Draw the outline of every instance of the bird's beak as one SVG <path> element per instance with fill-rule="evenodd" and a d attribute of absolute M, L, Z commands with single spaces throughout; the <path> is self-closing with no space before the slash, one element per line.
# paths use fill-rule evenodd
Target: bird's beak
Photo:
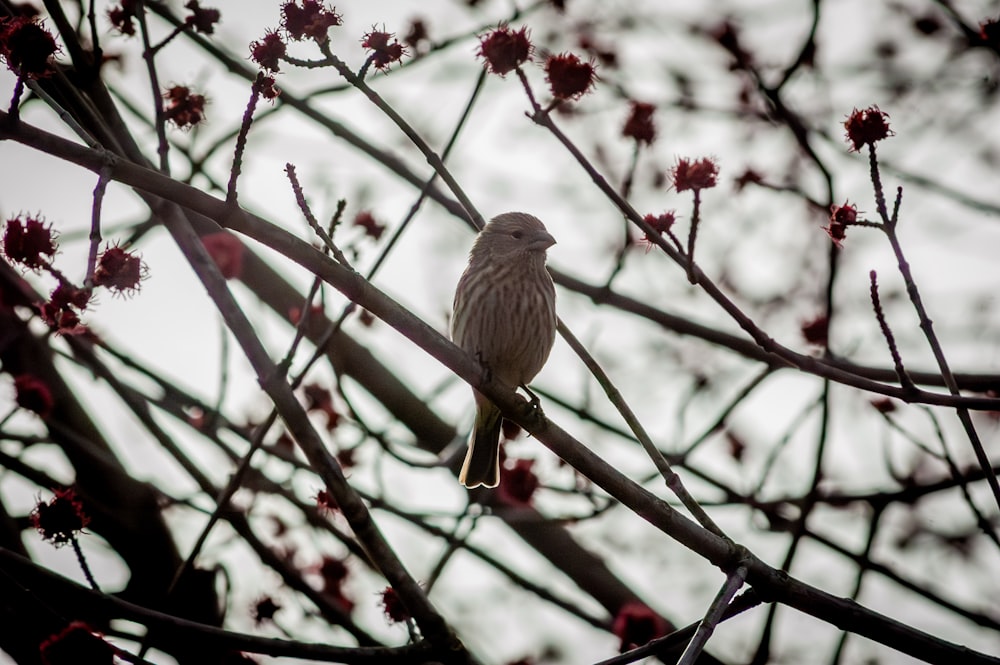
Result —
<path fill-rule="evenodd" d="M 544 251 L 556 243 L 555 239 L 552 235 L 545 231 L 538 231 L 533 237 L 530 244 L 531 250 L 538 251 Z"/>

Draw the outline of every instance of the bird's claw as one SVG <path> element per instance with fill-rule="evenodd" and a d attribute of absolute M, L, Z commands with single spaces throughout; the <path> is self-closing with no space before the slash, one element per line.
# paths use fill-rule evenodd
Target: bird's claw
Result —
<path fill-rule="evenodd" d="M 540 400 L 538 396 L 530 390 L 527 386 L 522 384 L 521 387 L 527 394 L 529 399 L 528 411 L 540 411 Z"/>

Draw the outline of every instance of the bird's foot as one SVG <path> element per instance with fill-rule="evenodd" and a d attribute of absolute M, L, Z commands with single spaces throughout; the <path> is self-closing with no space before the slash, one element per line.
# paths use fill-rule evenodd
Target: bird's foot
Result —
<path fill-rule="evenodd" d="M 539 397 L 533 392 L 530 389 L 527 385 L 522 384 L 520 387 L 526 392 L 529 397 L 528 411 L 539 411 L 541 410 Z"/>

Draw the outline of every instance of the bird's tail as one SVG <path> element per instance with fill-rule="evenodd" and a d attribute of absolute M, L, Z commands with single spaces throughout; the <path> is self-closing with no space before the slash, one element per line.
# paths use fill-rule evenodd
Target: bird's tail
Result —
<path fill-rule="evenodd" d="M 501 413 L 493 404 L 485 400 L 477 400 L 477 412 L 475 425 L 470 441 L 468 450 L 458 480 L 466 487 L 471 489 L 481 485 L 490 488 L 496 487 L 499 483 L 499 442 L 502 418 Z"/>

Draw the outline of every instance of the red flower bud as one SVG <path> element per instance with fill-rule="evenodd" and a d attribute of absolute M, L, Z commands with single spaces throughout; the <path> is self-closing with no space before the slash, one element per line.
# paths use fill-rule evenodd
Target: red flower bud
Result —
<path fill-rule="evenodd" d="M 809 321 L 805 322 L 801 325 L 801 331 L 804 338 L 809 344 L 820 346 L 825 346 L 828 341 L 829 319 L 824 315 L 820 315 Z"/>
<path fill-rule="evenodd" d="M 533 470 L 534 460 L 524 459 L 513 460 L 513 465 L 504 471 L 501 475 L 501 480 L 498 490 L 498 500 L 511 505 L 520 505 L 525 506 L 530 505 L 533 495 L 540 485 L 539 479 Z"/>
<path fill-rule="evenodd" d="M 652 144 L 656 136 L 656 129 L 653 120 L 653 114 L 655 110 L 655 106 L 651 104 L 632 100 L 630 114 L 622 130 L 622 135 L 627 138 L 631 138 L 640 143 Z"/>
<path fill-rule="evenodd" d="M 671 229 L 676 220 L 675 213 L 672 209 L 671 211 L 667 211 L 660 215 L 656 215 L 648 214 L 644 216 L 643 221 L 647 224 L 652 227 L 655 232 L 659 235 Z M 655 240 L 647 235 L 647 240 L 651 242 Z"/>
<path fill-rule="evenodd" d="M 251 609 L 251 615 L 256 625 L 260 626 L 263 622 L 273 620 L 275 613 L 282 608 L 270 596 L 264 596 L 256 601 Z"/>
<path fill-rule="evenodd" d="M 581 61 L 576 55 L 570 54 L 552 55 L 546 60 L 545 69 L 552 96 L 558 99 L 577 99 L 588 92 L 593 85 L 596 77 L 593 64 Z"/>
<path fill-rule="evenodd" d="M 387 619 L 393 623 L 401 623 L 409 620 L 411 616 L 396 592 L 392 587 L 387 587 L 382 591 L 381 598 L 384 613 Z"/>
<path fill-rule="evenodd" d="M 31 515 L 32 524 L 44 539 L 58 546 L 68 543 L 76 537 L 76 533 L 85 528 L 90 521 L 89 517 L 84 513 L 82 503 L 76 496 L 72 488 L 54 490 L 55 495 L 49 503 L 39 501 Z"/>
<path fill-rule="evenodd" d="M 479 54 L 486 62 L 487 67 L 490 72 L 503 76 L 530 59 L 532 46 L 528 38 L 528 31 L 526 27 L 513 31 L 507 25 L 502 25 L 480 38 L 480 45 Z"/>
<path fill-rule="evenodd" d="M 856 206 L 845 201 L 842 206 L 834 206 L 831 208 L 830 225 L 823 228 L 838 247 L 842 247 L 842 242 L 846 237 L 846 228 L 856 221 L 858 212 Z"/>
<path fill-rule="evenodd" d="M 137 12 L 139 8 L 136 0 L 122 0 L 119 6 L 115 6 L 110 8 L 107 13 L 109 20 L 114 28 L 124 35 L 133 36 L 136 34 L 136 29 L 135 22 Z"/>
<path fill-rule="evenodd" d="M 146 268 L 139 257 L 118 247 L 109 247 L 100 255 L 93 282 L 97 286 L 103 286 L 119 293 L 130 293 L 138 290 L 139 284 L 146 276 Z"/>
<path fill-rule="evenodd" d="M 198 124 L 204 120 L 204 107 L 207 99 L 202 95 L 193 93 L 187 86 L 175 85 L 165 92 L 164 97 L 168 102 L 164 110 L 166 120 L 172 122 L 180 129 L 188 129 Z"/>
<path fill-rule="evenodd" d="M 226 230 L 202 236 L 201 240 L 208 253 L 218 268 L 223 277 L 227 279 L 237 278 L 241 276 L 243 268 L 244 245 L 236 236 Z"/>
<path fill-rule="evenodd" d="M 360 211 L 353 220 L 353 224 L 364 229 L 366 235 L 377 241 L 381 238 L 385 230 L 386 226 L 376 220 L 370 211 Z"/>
<path fill-rule="evenodd" d="M 199 0 L 189 0 L 184 6 L 192 12 L 185 20 L 185 24 L 192 27 L 198 32 L 210 35 L 214 33 L 214 25 L 220 21 L 221 15 L 218 9 L 200 7 Z"/>
<path fill-rule="evenodd" d="M 55 39 L 37 20 L 23 16 L 0 20 L 0 55 L 6 62 L 9 69 L 16 74 L 35 79 L 47 77 L 53 73 L 51 59 L 58 49 Z"/>
<path fill-rule="evenodd" d="M 700 190 L 716 187 L 719 168 L 712 158 L 702 158 L 694 161 L 682 157 L 671 170 L 670 175 L 677 193 L 687 190 Z"/>
<path fill-rule="evenodd" d="M 290 38 L 297 41 L 311 39 L 319 43 L 325 43 L 328 39 L 328 29 L 342 24 L 342 17 L 334 11 L 326 8 L 323 3 L 313 0 L 302 0 L 301 7 L 292 1 L 284 3 L 282 7 L 283 20 L 282 26 Z M 276 68 L 269 68 L 276 72 Z"/>
<path fill-rule="evenodd" d="M 667 634 L 669 627 L 666 621 L 647 606 L 637 601 L 627 603 L 620 608 L 613 622 L 613 632 L 621 641 L 620 651 L 624 652 L 645 644 L 652 640 Z"/>
<path fill-rule="evenodd" d="M 392 62 L 399 61 L 406 53 L 406 48 L 395 39 L 393 34 L 382 31 L 377 31 L 373 30 L 365 35 L 361 46 L 372 51 L 372 63 L 376 69 L 387 70 Z"/>
<path fill-rule="evenodd" d="M 21 264 L 30 269 L 37 269 L 46 264 L 56 252 L 56 246 L 51 226 L 47 226 L 41 217 L 33 217 L 27 216 L 22 223 L 21 214 L 16 217 L 7 220 L 3 240 L 3 252 L 11 262 Z M 49 259 L 42 258 L 47 255 Z"/>
<path fill-rule="evenodd" d="M 36 376 L 29 374 L 22 374 L 14 378 L 14 385 L 16 393 L 16 402 L 20 407 L 33 412 L 44 418 L 51 414 L 54 402 L 51 392 L 47 384 Z"/>
<path fill-rule="evenodd" d="M 888 114 L 879 110 L 876 105 L 863 110 L 855 109 L 844 123 L 847 141 L 852 144 L 852 150 L 857 151 L 865 144 L 873 144 L 894 134 L 888 125 Z"/>
<path fill-rule="evenodd" d="M 285 43 L 277 32 L 272 31 L 268 31 L 262 39 L 251 43 L 250 47 L 251 55 L 251 59 L 263 68 L 272 72 L 278 72 L 280 68 L 280 61 L 286 54 L 287 48 Z"/>

